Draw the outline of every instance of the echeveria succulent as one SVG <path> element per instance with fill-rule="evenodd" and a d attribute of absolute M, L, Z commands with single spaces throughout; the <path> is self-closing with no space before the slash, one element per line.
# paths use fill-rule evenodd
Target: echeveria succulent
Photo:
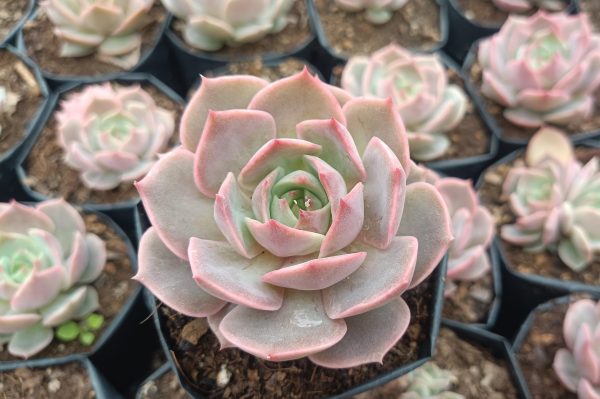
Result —
<path fill-rule="evenodd" d="M 411 156 L 415 160 L 425 161 L 434 159 L 444 154 L 450 145 L 450 141 L 444 133 L 456 127 L 464 117 L 468 103 L 466 95 L 460 87 L 448 83 L 445 68 L 435 55 L 416 55 L 395 44 L 391 44 L 368 56 L 351 57 L 343 71 L 342 80 L 342 87 L 353 95 L 377 98 L 391 98 L 396 106 L 408 131 Z"/>
<path fill-rule="evenodd" d="M 111 63 L 125 69 L 131 68 L 137 64 L 140 57 L 142 41 L 141 29 L 149 23 L 148 13 L 153 5 L 153 0 L 45 0 L 39 3 L 48 17 L 55 26 L 54 33 L 61 42 L 60 57 L 78 57 L 95 54 L 100 60 Z"/>
<path fill-rule="evenodd" d="M 182 33 L 184 40 L 189 46 L 206 51 L 215 51 L 221 49 L 225 44 L 232 45 L 255 42 L 269 34 L 278 33 L 286 27 L 289 19 L 288 14 L 295 0 L 161 0 L 165 7 L 178 18 L 185 23 Z"/>
<path fill-rule="evenodd" d="M 392 18 L 393 12 L 404 6 L 409 0 L 334 0 L 343 9 L 352 12 L 364 11 L 366 19 L 373 24 L 383 24 L 388 22 Z"/>
<path fill-rule="evenodd" d="M 98 190 L 107 190 L 115 188 L 121 183 L 141 178 L 152 166 L 156 161 L 158 152 L 164 150 L 174 131 L 174 116 L 172 112 L 158 106 L 150 95 L 139 86 L 119 86 L 107 84 L 86 86 L 82 91 L 71 94 L 66 100 L 61 102 L 61 109 L 56 115 L 58 123 L 58 139 L 65 152 L 65 163 L 81 172 L 81 180 L 87 187 Z"/>
<path fill-rule="evenodd" d="M 406 185 L 406 177 L 410 170 L 408 143 L 401 119 L 391 103 L 381 99 L 351 98 L 342 108 L 328 86 L 306 71 L 272 83 L 250 76 L 231 76 L 204 80 L 184 112 L 180 133 L 183 146 L 164 155 L 137 186 L 152 225 L 140 241 L 138 279 L 162 301 L 181 313 L 196 317 L 208 317 L 208 323 L 223 346 L 232 346 L 273 362 L 308 357 L 315 363 L 333 369 L 380 361 L 404 333 L 410 321 L 410 310 L 399 295 L 423 281 L 442 259 L 452 238 L 450 218 L 442 197 L 433 185 L 418 182 Z"/>
<path fill-rule="evenodd" d="M 565 2 L 562 0 L 492 0 L 496 7 L 507 12 L 522 13 L 536 9 L 541 9 L 549 11 L 559 11 L 565 9 Z"/>
<path fill-rule="evenodd" d="M 589 117 L 593 113 L 594 101 L 593 96 L 600 84 L 600 35 L 594 33 L 586 14 L 569 15 L 565 13 L 549 14 L 541 11 L 530 17 L 510 16 L 499 32 L 490 38 L 484 40 L 479 44 L 478 60 L 483 72 L 481 92 L 487 97 L 505 107 L 504 117 L 514 124 L 526 127 L 538 127 L 545 123 L 564 125 L 577 120 Z"/>
<path fill-rule="evenodd" d="M 564 318 L 563 331 L 564 338 L 567 348 L 561 348 L 556 352 L 554 360 L 553 367 L 560 380 L 569 391 L 576 393 L 579 399 L 600 399 L 600 303 L 587 299 L 582 299 L 571 304 Z"/>
<path fill-rule="evenodd" d="M 516 223 L 502 226 L 501 233 L 503 239 L 515 245 L 524 246 L 529 252 L 539 252 L 546 249 L 557 250 L 560 258 L 567 266 L 575 271 L 583 271 L 594 259 L 595 255 L 600 249 L 600 175 L 597 158 L 592 158 L 585 166 L 575 159 L 571 143 L 562 132 L 549 128 L 544 128 L 534 135 L 529 143 L 525 157 L 526 165 L 512 168 L 505 179 L 502 193 L 509 198 L 511 208 L 516 217 Z"/>
<path fill-rule="evenodd" d="M 39 352 L 53 340 L 53 328 L 70 320 L 83 318 L 98 308 L 98 293 L 90 284 L 100 275 L 105 265 L 106 253 L 104 242 L 97 236 L 86 232 L 84 221 L 75 209 L 62 200 L 51 200 L 38 204 L 34 209 L 15 202 L 0 204 L 0 343 L 8 342 L 8 350 L 12 355 L 26 358 Z"/>
<path fill-rule="evenodd" d="M 464 396 L 450 391 L 453 385 L 457 383 L 458 379 L 451 371 L 442 369 L 433 362 L 429 362 L 422 366 L 400 378 L 400 382 L 404 389 L 404 393 L 400 395 L 399 399 L 464 399 Z"/>

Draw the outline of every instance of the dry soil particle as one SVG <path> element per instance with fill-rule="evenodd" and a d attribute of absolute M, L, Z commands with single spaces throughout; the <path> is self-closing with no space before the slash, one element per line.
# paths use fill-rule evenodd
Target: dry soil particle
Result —
<path fill-rule="evenodd" d="M 411 322 L 405 335 L 386 355 L 382 364 L 372 364 L 346 369 L 333 370 L 316 366 L 306 358 L 292 361 L 278 363 L 265 361 L 234 348 L 219 350 L 220 346 L 214 334 L 207 328 L 206 323 L 179 314 L 164 306 L 158 310 L 166 332 L 166 338 L 178 365 L 186 377 L 197 390 L 208 398 L 263 399 L 281 398 L 290 399 L 304 399 L 326 397 L 346 391 L 419 358 L 423 347 L 429 339 L 431 306 L 433 283 L 430 278 L 414 289 L 404 294 L 403 297 L 411 309 Z M 231 373 L 230 378 L 226 385 L 219 387 L 216 382 L 219 373 Z"/>
<path fill-rule="evenodd" d="M 508 17 L 509 13 L 501 10 L 494 4 L 492 0 L 454 0 L 457 6 L 466 18 L 478 24 L 485 26 L 499 26 L 503 24 Z M 538 10 L 534 8 L 529 14 L 532 14 Z M 565 8 L 569 3 L 565 1 Z"/>
<path fill-rule="evenodd" d="M 124 306 L 137 285 L 131 278 L 133 274 L 132 261 L 129 256 L 128 247 L 119 234 L 102 219 L 92 213 L 83 214 L 87 233 L 97 234 L 106 245 L 107 253 L 107 261 L 103 272 L 92 285 L 97 291 L 99 296 L 100 308 L 95 312 L 103 315 L 105 319 L 103 326 L 96 335 L 96 341 L 99 339 Z M 61 357 L 75 353 L 88 352 L 91 348 L 83 345 L 77 340 L 70 342 L 61 342 L 55 339 L 51 344 L 31 358 L 40 358 Z M 0 353 L 0 361 L 13 360 L 17 359 L 3 349 Z M 69 396 L 62 396 L 69 399 Z"/>
<path fill-rule="evenodd" d="M 29 8 L 30 0 L 0 0 L 0 41 L 4 41 L 7 35 L 12 31 L 25 15 Z"/>
<path fill-rule="evenodd" d="M 364 18 L 364 12 L 351 13 L 343 10 L 332 0 L 314 0 L 326 39 L 335 53 L 348 57 L 359 54 L 369 54 L 393 42 L 412 49 L 426 50 L 434 48 L 441 41 L 440 22 L 440 7 L 435 0 L 412 0 L 400 9 L 394 12 L 392 19 L 384 25 L 373 25 Z"/>
<path fill-rule="evenodd" d="M 3 86 L 10 92 L 16 93 L 20 98 L 12 115 L 0 113 L 0 156 L 10 149 L 22 140 L 27 131 L 27 127 L 33 117 L 38 111 L 43 98 L 32 70 L 15 55 L 7 50 L 0 50 L 0 86 Z"/>
<path fill-rule="evenodd" d="M 593 26 L 596 32 L 600 32 L 600 2 L 597 0 L 580 0 L 580 7 L 582 11 L 588 15 Z"/>
<path fill-rule="evenodd" d="M 0 396 L 4 399 L 50 399 L 57 398 L 80 399 L 88 399 L 95 398 L 96 394 L 93 387 L 86 369 L 84 365 L 80 363 L 67 363 L 67 364 L 48 367 L 46 368 L 18 368 L 12 371 L 6 371 L 0 372 Z"/>
<path fill-rule="evenodd" d="M 176 375 L 170 369 L 158 378 L 147 382 L 141 387 L 135 399 L 191 399 L 191 396 L 187 394 L 185 390 L 180 385 Z"/>
<path fill-rule="evenodd" d="M 280 54 L 292 52 L 308 42 L 312 36 L 312 32 L 309 20 L 306 4 L 306 0 L 296 0 L 288 15 L 289 19 L 288 25 L 280 32 L 268 35 L 253 43 L 242 44 L 234 46 L 226 46 L 217 51 L 207 52 L 196 49 L 186 44 L 181 33 L 185 26 L 185 22 L 175 19 L 171 28 L 178 37 L 180 42 L 188 52 L 209 58 L 213 58 L 228 59 L 233 61 L 249 57 L 261 56 L 267 54 Z"/>
<path fill-rule="evenodd" d="M 31 189 L 45 196 L 52 198 L 62 197 L 71 204 L 112 204 L 136 199 L 140 196 L 131 182 L 124 182 L 114 189 L 106 191 L 94 190 L 85 186 L 80 179 L 80 172 L 71 168 L 63 162 L 64 152 L 57 139 L 57 121 L 55 116 L 58 106 L 53 112 L 25 161 L 24 166 L 27 175 L 25 182 Z M 178 130 L 179 122 L 182 112 L 182 106 L 151 85 L 142 84 L 142 88 L 147 91 L 159 106 L 174 112 L 175 116 L 175 130 L 168 146 L 172 148 L 178 140 Z"/>
<path fill-rule="evenodd" d="M 482 69 L 478 62 L 474 62 L 469 71 L 470 75 L 475 87 L 478 91 L 479 95 L 483 102 L 484 107 L 493 118 L 501 131 L 501 137 L 508 139 L 519 140 L 529 140 L 533 134 L 539 130 L 539 128 L 527 128 L 515 125 L 503 117 L 503 113 L 506 108 L 500 105 L 484 96 L 481 92 L 482 80 Z M 573 135 L 583 133 L 590 133 L 600 130 L 600 109 L 596 106 L 591 117 L 587 119 L 578 119 L 565 126 L 556 126 L 568 135 Z M 594 104 L 600 104 L 600 89 L 594 94 Z"/>
<path fill-rule="evenodd" d="M 53 33 L 54 26 L 45 14 L 39 7 L 37 16 L 26 23 L 23 30 L 24 40 L 27 54 L 35 60 L 44 72 L 65 76 L 95 76 L 124 71 L 120 67 L 98 60 L 94 54 L 82 57 L 68 58 L 59 57 L 61 42 Z M 142 30 L 142 36 L 141 59 L 150 51 L 152 51 L 160 33 L 162 24 L 166 17 L 167 12 L 161 4 L 159 0 L 155 0 L 153 6 L 147 15 L 151 22 Z"/>
<path fill-rule="evenodd" d="M 554 278 L 563 281 L 572 281 L 595 285 L 600 285 L 600 260 L 595 260 L 585 269 L 580 272 L 573 271 L 563 263 L 555 252 L 545 251 L 538 253 L 529 253 L 524 251 L 522 247 L 516 246 L 500 239 L 500 246 L 508 262 L 507 266 L 520 273 Z M 509 206 L 508 198 L 502 194 L 502 185 L 511 167 L 525 164 L 521 155 L 514 161 L 491 168 L 486 171 L 483 178 L 484 182 L 478 193 L 481 202 L 492 214 L 497 222 L 497 232 L 498 234 L 502 225 L 515 223 L 515 217 Z M 600 155 L 600 149 L 576 148 L 576 156 L 580 161 L 587 162 L 591 157 Z"/>
<path fill-rule="evenodd" d="M 449 319 L 467 323 L 486 323 L 490 309 L 495 297 L 494 290 L 492 273 L 488 274 L 479 279 L 472 281 L 455 281 L 456 289 L 454 293 L 450 296 L 445 298 L 443 312 L 443 317 Z"/>

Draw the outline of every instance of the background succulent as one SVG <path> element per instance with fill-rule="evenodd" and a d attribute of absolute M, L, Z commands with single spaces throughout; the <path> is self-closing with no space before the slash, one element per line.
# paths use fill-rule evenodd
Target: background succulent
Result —
<path fill-rule="evenodd" d="M 8 351 L 14 356 L 29 357 L 39 352 L 53 340 L 53 328 L 70 320 L 83 318 L 98 308 L 98 293 L 90 284 L 102 273 L 106 259 L 105 245 L 97 235 L 86 233 L 83 219 L 75 209 L 62 200 L 45 201 L 32 208 L 16 203 L 0 203 L 0 343 L 8 342 Z"/>
<path fill-rule="evenodd" d="M 342 74 L 342 87 L 353 95 L 377 98 L 391 98 L 396 106 L 407 128 L 412 158 L 421 161 L 432 160 L 444 154 L 450 145 L 450 141 L 444 133 L 456 127 L 462 120 L 467 108 L 467 97 L 460 87 L 448 83 L 445 68 L 435 55 L 415 55 L 395 44 L 391 44 L 368 56 L 358 56 L 350 58 Z"/>
<path fill-rule="evenodd" d="M 225 44 L 230 45 L 255 42 L 269 34 L 277 33 L 284 29 L 288 22 L 288 14 L 296 0 L 162 0 L 165 7 L 174 15 L 185 23 L 182 33 L 186 43 L 195 48 L 206 51 L 215 51 L 221 49 Z"/>
<path fill-rule="evenodd" d="M 409 0 L 334 0 L 343 10 L 354 12 L 365 11 L 365 16 L 368 21 L 374 24 L 384 24 L 390 20 L 394 12 L 404 6 Z"/>
<path fill-rule="evenodd" d="M 548 249 L 557 250 L 560 258 L 566 265 L 575 271 L 583 270 L 592 262 L 600 247 L 600 175 L 597 157 L 592 158 L 585 166 L 575 159 L 571 143 L 563 133 L 554 129 L 544 128 L 533 136 L 526 150 L 526 166 L 512 167 L 505 180 L 502 193 L 509 198 L 511 208 L 516 217 L 516 223 L 502 226 L 501 235 L 503 239 L 515 245 L 524 246 L 527 251 L 538 252 Z"/>
<path fill-rule="evenodd" d="M 122 182 L 132 181 L 141 177 L 149 170 L 156 161 L 158 152 L 164 150 L 174 130 L 174 116 L 172 112 L 158 106 L 150 95 L 139 86 L 120 86 L 107 83 L 100 85 L 92 85 L 85 87 L 82 91 L 71 94 L 66 100 L 61 102 L 61 108 L 56 116 L 58 123 L 58 139 L 65 152 L 65 161 L 67 165 L 80 171 L 82 182 L 90 188 L 98 190 L 109 190 L 115 188 Z"/>
<path fill-rule="evenodd" d="M 564 319 L 563 330 L 564 337 L 567 348 L 561 348 L 556 352 L 553 365 L 554 370 L 562 383 L 569 391 L 577 393 L 578 399 L 600 399 L 600 303 L 587 299 L 581 299 L 570 305 Z"/>
<path fill-rule="evenodd" d="M 399 399 L 465 399 L 463 395 L 449 391 L 458 381 L 455 375 L 450 371 L 439 368 L 434 362 L 430 361 L 422 366 L 400 378 L 400 382 L 405 392 L 400 395 Z"/>
<path fill-rule="evenodd" d="M 565 2 L 561 0 L 492 0 L 495 5 L 500 9 L 508 12 L 521 13 L 527 12 L 537 8 L 549 11 L 559 11 L 565 9 Z"/>
<path fill-rule="evenodd" d="M 448 211 L 436 187 L 426 183 L 405 184 L 410 165 L 407 139 L 400 117 L 391 103 L 384 100 L 356 98 L 341 107 L 329 87 L 306 71 L 272 83 L 250 76 L 231 76 L 204 80 L 184 112 L 180 133 L 183 146 L 164 155 L 137 186 L 152 224 L 140 242 L 138 279 L 165 304 L 186 315 L 205 318 L 223 346 L 233 346 L 270 361 L 282 361 L 309 356 L 314 363 L 327 367 L 339 368 L 380 361 L 402 335 L 410 322 L 410 310 L 399 295 L 426 279 L 444 255 L 452 236 Z"/>
<path fill-rule="evenodd" d="M 142 40 L 141 29 L 149 23 L 148 13 L 153 5 L 153 0 L 45 0 L 39 3 L 48 17 L 55 26 L 54 32 L 61 42 L 60 57 L 79 57 L 94 54 L 101 60 L 118 66 L 124 69 L 130 69 L 138 63 L 140 57 Z"/>
<path fill-rule="evenodd" d="M 549 14 L 541 11 L 530 17 L 510 16 L 499 32 L 490 38 L 483 40 L 479 45 L 478 60 L 483 71 L 481 92 L 487 97 L 505 107 L 504 117 L 514 124 L 526 127 L 538 127 L 545 123 L 562 125 L 591 116 L 594 106 L 593 95 L 600 85 L 600 36 L 593 32 L 586 14 L 569 15 L 562 13 Z"/>

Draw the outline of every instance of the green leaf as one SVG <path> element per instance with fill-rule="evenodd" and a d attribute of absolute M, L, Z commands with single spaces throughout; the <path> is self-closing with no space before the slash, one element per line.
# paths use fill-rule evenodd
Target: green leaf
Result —
<path fill-rule="evenodd" d="M 84 323 L 86 328 L 92 331 L 96 331 L 100 329 L 104 323 L 104 318 L 105 317 L 100 314 L 92 313 L 85 319 Z"/>
<path fill-rule="evenodd" d="M 90 332 L 82 332 L 79 338 L 80 342 L 84 345 L 87 346 L 91 346 L 93 343 L 96 337 L 94 333 Z"/>
<path fill-rule="evenodd" d="M 55 333 L 55 335 L 58 339 L 62 341 L 69 342 L 75 340 L 80 333 L 80 328 L 78 324 L 72 321 L 63 324 L 58 327 Z"/>

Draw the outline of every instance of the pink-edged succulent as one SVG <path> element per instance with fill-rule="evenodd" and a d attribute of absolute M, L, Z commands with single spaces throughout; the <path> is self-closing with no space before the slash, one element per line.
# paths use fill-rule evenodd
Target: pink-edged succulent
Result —
<path fill-rule="evenodd" d="M 563 322 L 563 335 L 567 347 L 559 349 L 555 355 L 553 367 L 562 384 L 570 391 L 576 393 L 579 399 L 600 399 L 600 303 L 587 299 L 581 299 L 571 304 L 568 309 Z"/>
<path fill-rule="evenodd" d="M 75 209 L 62 200 L 49 200 L 32 207 L 25 206 L 15 202 L 0 204 L 0 343 L 8 342 L 8 350 L 13 356 L 30 357 L 45 348 L 53 339 L 53 328 L 70 320 L 83 318 L 98 308 L 98 293 L 90 283 L 97 279 L 104 267 L 106 258 L 105 243 L 97 236 L 86 232 L 84 221 Z"/>
<path fill-rule="evenodd" d="M 106 83 L 99 85 L 89 85 L 79 92 L 71 93 L 67 99 L 61 102 L 61 110 L 56 114 L 58 135 L 58 140 L 65 153 L 64 162 L 81 173 L 81 180 L 87 187 L 97 190 L 111 190 L 123 182 L 131 182 L 143 176 L 158 159 L 158 153 L 165 149 L 175 129 L 174 112 L 159 107 L 151 96 L 138 85 L 122 86 Z"/>
<path fill-rule="evenodd" d="M 546 123 L 566 125 L 571 122 L 591 117 L 594 107 L 594 94 L 600 85 L 600 35 L 593 32 L 587 14 L 570 15 L 563 13 L 550 14 L 541 11 L 529 17 L 511 15 L 498 33 L 479 44 L 478 61 L 483 71 L 481 91 L 487 97 L 505 107 L 503 116 L 515 125 L 534 128 Z"/>
<path fill-rule="evenodd" d="M 537 9 L 541 9 L 554 12 L 564 10 L 566 5 L 564 0 L 492 0 L 498 9 L 508 12 L 515 13 L 525 13 Z"/>
<path fill-rule="evenodd" d="M 309 356 L 314 363 L 334 369 L 379 361 L 404 333 L 410 321 L 410 310 L 399 295 L 423 281 L 434 269 L 447 250 L 452 237 L 449 213 L 440 193 L 432 185 L 420 182 L 405 184 L 411 165 L 406 134 L 401 120 L 391 101 L 361 98 L 350 99 L 338 90 L 336 94 L 348 102 L 342 107 L 330 88 L 306 71 L 272 83 L 250 76 L 231 76 L 204 80 L 185 111 L 180 130 L 182 146 L 163 156 L 137 187 L 153 226 L 142 237 L 139 252 L 139 272 L 135 277 L 167 305 L 188 316 L 208 317 L 208 323 L 223 347 L 235 347 L 267 360 L 282 361 Z"/>
<path fill-rule="evenodd" d="M 408 131 L 411 157 L 419 161 L 428 161 L 439 157 L 445 153 L 451 144 L 445 133 L 456 127 L 462 120 L 467 109 L 468 101 L 464 91 L 458 85 L 448 84 L 445 68 L 436 55 L 414 54 L 396 44 L 391 44 L 368 56 L 357 56 L 350 58 L 343 72 L 341 83 L 343 88 L 355 96 L 364 96 L 372 98 L 392 98 Z"/>
<path fill-rule="evenodd" d="M 592 158 L 587 164 L 583 165 L 575 158 L 573 148 L 568 138 L 562 132 L 552 128 L 543 128 L 532 137 L 526 151 L 525 158 L 526 165 L 513 167 L 508 174 L 503 185 L 503 194 L 509 199 L 511 208 L 516 217 L 515 224 L 501 226 L 501 237 L 512 244 L 522 246 L 528 251 L 535 252 L 546 250 L 557 250 L 560 258 L 568 267 L 575 271 L 582 271 L 593 261 L 600 248 L 600 173 L 597 157 Z"/>
<path fill-rule="evenodd" d="M 189 46 L 206 51 L 217 51 L 225 45 L 235 46 L 240 44 L 256 42 L 269 34 L 274 34 L 279 32 L 287 26 L 290 16 L 288 15 L 295 1 L 303 0 L 161 0 L 165 7 L 184 23 L 182 33 L 184 40 Z"/>
<path fill-rule="evenodd" d="M 54 33 L 61 42 L 60 57 L 79 57 L 95 54 L 98 59 L 118 66 L 124 69 L 129 69 L 136 65 L 140 58 L 142 39 L 141 31 L 150 21 L 148 14 L 153 5 L 153 0 L 43 0 L 40 5 L 54 26 Z"/>
<path fill-rule="evenodd" d="M 351 12 L 365 11 L 365 18 L 370 22 L 378 25 L 387 23 L 392 18 L 393 12 L 404 6 L 409 0 L 335 0 L 337 5 L 344 10 Z"/>

